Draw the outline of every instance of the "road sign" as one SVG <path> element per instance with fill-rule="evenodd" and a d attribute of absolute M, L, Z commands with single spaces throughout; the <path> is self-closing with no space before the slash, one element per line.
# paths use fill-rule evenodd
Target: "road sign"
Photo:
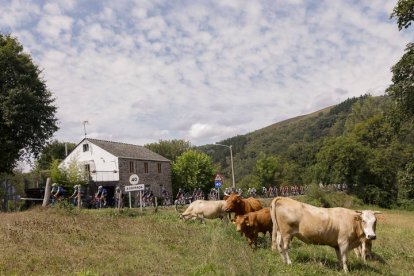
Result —
<path fill-rule="evenodd" d="M 218 173 L 217 173 L 215 177 L 215 181 L 219 181 L 222 182 L 223 180 L 222 176 Z"/>
<path fill-rule="evenodd" d="M 139 185 L 135 185 L 125 186 L 125 192 L 138 191 L 143 191 L 145 188 L 145 184 L 137 184 Z"/>
<path fill-rule="evenodd" d="M 220 188 L 222 186 L 223 180 L 222 176 L 218 173 L 217 173 L 215 177 L 215 188 Z"/>
<path fill-rule="evenodd" d="M 215 181 L 215 188 L 221 188 L 222 184 L 222 182 L 220 181 Z"/>
<path fill-rule="evenodd" d="M 139 180 L 139 178 L 137 174 L 132 174 L 129 179 L 129 181 L 131 185 L 135 185 L 138 184 Z"/>

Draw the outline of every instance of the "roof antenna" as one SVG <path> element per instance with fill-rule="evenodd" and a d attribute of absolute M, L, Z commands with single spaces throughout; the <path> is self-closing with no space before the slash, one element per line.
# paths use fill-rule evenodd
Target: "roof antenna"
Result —
<path fill-rule="evenodd" d="M 86 130 L 86 124 L 88 124 L 90 123 L 86 120 L 87 121 L 83 121 L 84 129 L 84 131 L 85 139 L 87 135 Z"/>

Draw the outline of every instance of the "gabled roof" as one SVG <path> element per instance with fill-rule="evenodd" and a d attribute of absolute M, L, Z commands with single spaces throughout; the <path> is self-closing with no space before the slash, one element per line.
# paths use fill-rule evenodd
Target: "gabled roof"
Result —
<path fill-rule="evenodd" d="M 88 138 L 83 139 L 98 146 L 112 154 L 118 157 L 129 158 L 134 159 L 165 162 L 170 162 L 170 160 L 142 146 L 123 143 L 94 139 Z"/>

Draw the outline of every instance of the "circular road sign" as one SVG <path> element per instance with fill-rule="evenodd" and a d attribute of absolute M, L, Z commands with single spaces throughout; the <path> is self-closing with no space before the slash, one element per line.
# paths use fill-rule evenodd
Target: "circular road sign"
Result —
<path fill-rule="evenodd" d="M 138 184 L 139 180 L 139 178 L 137 174 L 133 174 L 129 177 L 129 181 L 131 185 L 135 185 Z"/>

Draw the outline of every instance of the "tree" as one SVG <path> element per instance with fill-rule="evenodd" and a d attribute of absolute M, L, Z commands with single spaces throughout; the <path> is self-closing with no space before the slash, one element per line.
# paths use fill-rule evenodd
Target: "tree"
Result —
<path fill-rule="evenodd" d="M 68 151 L 68 155 L 76 146 L 76 144 L 74 143 L 59 142 L 58 140 L 54 140 L 50 143 L 48 143 L 42 151 L 39 157 L 36 161 L 36 162 L 35 166 L 36 170 L 45 170 L 49 169 L 54 159 L 55 160 L 62 160 L 66 157 L 65 148 L 65 144 L 66 146 Z"/>
<path fill-rule="evenodd" d="M 58 128 L 56 124 L 57 120 L 55 117 L 56 109 L 51 93 L 47 88 L 45 82 L 40 76 L 41 71 L 32 61 L 29 55 L 23 52 L 23 47 L 17 40 L 9 35 L 4 35 L 0 34 L 0 157 L 0 172 L 11 172 L 17 160 L 23 156 L 32 155 L 36 157 L 41 151 L 46 141 L 50 139 L 54 133 Z"/>
<path fill-rule="evenodd" d="M 396 17 L 399 30 L 404 29 L 402 28 L 407 28 L 411 25 L 411 21 L 414 21 L 414 0 L 399 0 L 394 8 L 392 13 L 390 17 L 395 19 Z"/>
<path fill-rule="evenodd" d="M 172 161 L 175 161 L 177 157 L 184 153 L 185 152 L 193 148 L 193 147 L 189 141 L 173 139 L 174 140 L 159 140 L 159 142 L 158 143 L 154 143 L 146 144 L 145 147 L 155 152 Z"/>
<path fill-rule="evenodd" d="M 414 43 L 412 42 L 407 45 L 404 54 L 398 63 L 393 66 L 391 70 L 393 74 L 392 81 L 393 82 L 386 91 L 394 100 L 396 104 L 396 110 L 394 113 L 394 121 L 398 127 L 399 122 L 414 118 Z M 414 19 L 414 0 L 399 0 L 393 10 L 391 17 L 397 19 L 397 22 L 399 30 L 409 27 Z"/>
<path fill-rule="evenodd" d="M 201 188 L 205 191 L 209 191 L 209 188 L 213 187 L 214 182 L 214 178 L 216 170 L 212 162 L 211 157 L 204 153 L 201 153 L 194 150 L 187 151 L 177 158 L 175 162 L 173 162 L 172 169 L 173 186 L 174 194 L 180 187 L 188 191 L 197 188 Z"/>
<path fill-rule="evenodd" d="M 355 137 L 349 136 L 339 136 L 341 137 L 327 139 L 319 153 L 317 155 L 317 163 L 315 166 L 317 180 L 327 184 L 340 183 L 347 183 L 351 190 L 354 190 L 354 184 L 361 186 L 360 179 L 366 171 L 367 167 L 367 157 L 369 149 L 362 145 Z"/>
<path fill-rule="evenodd" d="M 273 186 L 279 184 L 281 180 L 280 178 L 282 170 L 281 162 L 279 157 L 273 156 L 268 156 L 261 152 L 255 166 L 254 171 L 255 175 L 259 178 L 261 185 L 266 187 Z"/>

